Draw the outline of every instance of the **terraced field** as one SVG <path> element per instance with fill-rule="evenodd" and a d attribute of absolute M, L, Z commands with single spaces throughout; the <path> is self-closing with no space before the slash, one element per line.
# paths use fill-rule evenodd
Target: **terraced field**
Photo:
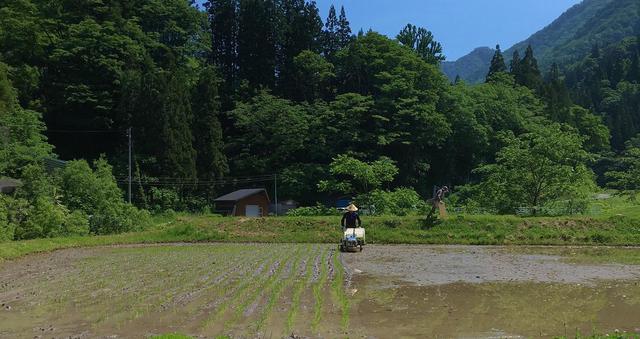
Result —
<path fill-rule="evenodd" d="M 0 299 L 2 303 L 0 322 L 0 337 L 99 337 L 106 336 L 143 337 L 153 334 L 178 332 L 208 337 L 227 334 L 234 337 L 257 336 L 278 338 L 292 333 L 305 336 L 339 336 L 348 328 L 349 306 L 344 294 L 343 264 L 331 245 L 303 245 L 216 244 L 212 245 L 183 245 L 65 250 L 46 255 L 37 255 L 15 261 L 3 268 L 0 278 Z"/>

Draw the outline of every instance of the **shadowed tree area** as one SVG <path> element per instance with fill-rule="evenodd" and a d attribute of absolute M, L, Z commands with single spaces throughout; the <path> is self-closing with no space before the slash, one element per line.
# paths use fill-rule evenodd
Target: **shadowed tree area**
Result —
<path fill-rule="evenodd" d="M 154 0 L 96 2 L 22 0 L 9 2 L 0 11 L 0 57 L 7 74 L 2 86 L 2 128 L 4 132 L 2 175 L 25 179 L 25 165 L 41 163 L 44 158 L 101 160 L 113 165 L 112 179 L 121 186 L 128 180 L 127 128 L 133 128 L 133 204 L 157 211 L 168 209 L 198 211 L 212 209 L 212 198 L 229 190 L 227 178 L 256 177 L 278 174 L 280 194 L 309 206 L 333 200 L 338 193 L 355 196 L 392 194 L 430 199 L 434 185 L 466 186 L 475 193 L 464 195 L 484 208 L 501 213 L 513 213 L 516 205 L 535 208 L 576 197 L 592 184 L 591 170 L 601 184 L 623 185 L 619 169 L 631 167 L 629 149 L 617 156 L 628 140 L 640 132 L 636 106 L 640 70 L 637 38 L 629 38 L 620 44 L 594 47 L 591 55 L 569 67 L 555 65 L 549 69 L 540 69 L 533 46 L 507 60 L 498 46 L 484 84 L 470 86 L 461 81 L 450 84 L 438 67 L 445 58 L 441 44 L 429 29 L 408 24 L 392 39 L 372 31 L 352 34 L 347 9 L 330 7 L 327 18 L 321 18 L 315 2 L 300 0 L 209 0 L 200 9 L 187 0 L 158 1 Z M 344 173 L 336 177 L 336 161 L 355 166 L 374 163 L 386 158 L 397 171 L 382 187 L 346 190 Z M 516 164 L 544 164 L 563 173 L 549 172 L 537 193 L 517 186 L 526 182 Z M 509 204 L 493 201 L 495 190 L 508 176 L 515 184 L 506 185 L 519 191 L 499 193 L 515 197 Z M 103 161 L 79 170 L 86 172 L 107 168 Z M 548 125 L 565 132 L 570 141 L 548 131 Z M 572 156 L 570 165 L 565 158 L 545 153 L 558 152 Z M 582 173 L 580 178 L 569 179 L 568 169 Z M 250 184 L 272 190 L 270 181 Z M 320 182 L 334 187 L 317 188 Z M 35 170 L 27 180 L 37 179 Z"/>

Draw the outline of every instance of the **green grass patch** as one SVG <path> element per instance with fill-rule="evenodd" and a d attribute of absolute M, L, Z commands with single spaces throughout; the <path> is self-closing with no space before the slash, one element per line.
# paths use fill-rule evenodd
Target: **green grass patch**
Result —
<path fill-rule="evenodd" d="M 367 242 L 375 244 L 461 244 L 484 245 L 585 245 L 640 246 L 640 216 L 617 213 L 629 206 L 598 216 L 554 217 L 529 217 L 482 215 L 455 215 L 429 228 L 423 228 L 423 217 L 363 217 L 363 225 L 367 230 Z M 153 229 L 142 232 L 116 235 L 41 239 L 0 243 L 0 261 L 19 257 L 27 254 L 67 248 L 130 244 L 185 242 L 247 242 L 270 243 L 337 243 L 341 236 L 340 217 L 289 217 L 267 218 L 230 218 L 196 215 L 179 215 L 171 218 L 165 216 Z"/>

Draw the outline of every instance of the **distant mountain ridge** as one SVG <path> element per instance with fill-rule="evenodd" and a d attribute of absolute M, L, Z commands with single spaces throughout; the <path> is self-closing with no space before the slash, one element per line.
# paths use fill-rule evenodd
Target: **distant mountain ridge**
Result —
<path fill-rule="evenodd" d="M 640 0 L 585 0 L 579 4 L 573 6 L 550 24 L 523 41 L 516 44 L 504 52 L 505 61 L 509 62 L 514 51 L 518 50 L 522 55 L 527 46 L 531 43 L 542 72 L 546 73 L 550 65 L 555 62 L 561 65 L 574 62 L 585 56 L 596 43 L 601 46 L 618 42 L 627 37 L 640 34 Z M 443 72 L 453 81 L 457 75 L 469 83 L 478 83 L 485 79 L 478 75 L 487 73 L 491 59 L 491 55 L 475 53 L 477 49 L 454 62 L 447 62 L 442 64 Z M 473 63 L 468 61 L 472 54 Z"/>
<path fill-rule="evenodd" d="M 440 65 L 443 71 L 452 82 L 458 75 L 467 82 L 472 83 L 478 83 L 484 81 L 486 76 L 490 61 L 495 51 L 494 49 L 487 47 L 478 47 L 470 53 L 453 62 L 444 62 Z"/>

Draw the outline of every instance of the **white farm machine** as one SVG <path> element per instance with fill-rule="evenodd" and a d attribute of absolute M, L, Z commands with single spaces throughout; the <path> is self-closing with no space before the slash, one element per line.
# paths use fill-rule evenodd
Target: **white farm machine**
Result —
<path fill-rule="evenodd" d="M 342 239 L 339 245 L 340 252 L 358 252 L 363 250 L 363 248 L 366 244 L 365 229 L 361 227 L 355 228 L 348 228 L 344 229 Z"/>

